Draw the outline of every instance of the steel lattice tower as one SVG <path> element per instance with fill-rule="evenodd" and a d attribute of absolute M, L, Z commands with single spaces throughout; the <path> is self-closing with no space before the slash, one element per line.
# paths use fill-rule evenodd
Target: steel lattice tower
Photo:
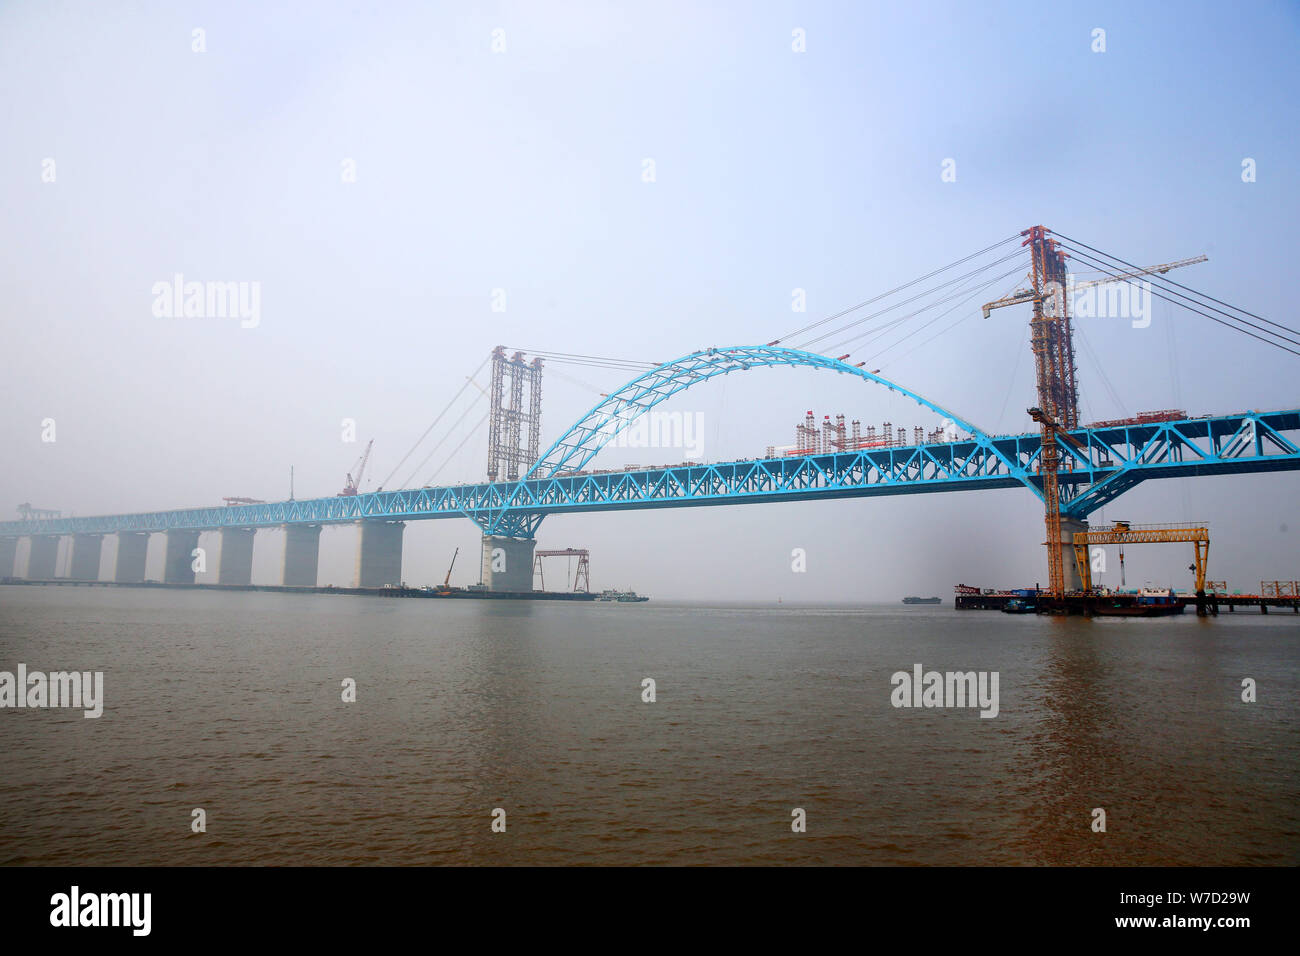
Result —
<path fill-rule="evenodd" d="M 492 354 L 487 478 L 495 482 L 503 474 L 506 480 L 514 481 L 538 459 L 540 433 L 542 360 L 538 357 L 527 363 L 520 351 L 507 358 L 504 346 L 497 346 Z M 509 399 L 505 398 L 507 381 L 509 378 Z"/>
<path fill-rule="evenodd" d="M 1055 240 L 1047 238 L 1048 231 L 1040 225 L 1025 231 L 1026 239 L 1022 245 L 1030 246 L 1032 255 L 1033 311 L 1031 321 L 1031 342 L 1035 359 L 1041 441 L 1040 470 L 1045 502 L 1049 581 L 1051 593 L 1058 599 L 1064 595 L 1064 563 L 1062 551 L 1062 520 L 1058 479 L 1060 460 L 1056 439 L 1057 432 L 1076 428 L 1078 424 L 1078 399 L 1075 357 L 1069 320 L 1068 287 L 1064 256 Z"/>
<path fill-rule="evenodd" d="M 1039 406 L 1061 428 L 1069 430 L 1078 427 L 1078 393 L 1076 363 L 1069 309 L 1069 287 L 1064 255 L 1056 241 L 1047 237 L 1049 232 L 1042 225 L 1032 227 L 1021 234 L 1028 236 L 1022 244 L 1031 248 L 1032 260 L 1031 277 L 1035 294 L 1034 313 L 1031 323 L 1033 351 L 1035 355 Z"/>

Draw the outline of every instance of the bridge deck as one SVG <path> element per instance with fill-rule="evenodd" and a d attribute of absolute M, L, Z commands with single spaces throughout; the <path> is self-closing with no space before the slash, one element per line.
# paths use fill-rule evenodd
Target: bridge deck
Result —
<path fill-rule="evenodd" d="M 177 509 L 141 513 L 0 522 L 0 536 L 272 527 L 289 524 L 329 524 L 367 519 L 400 521 L 468 517 L 487 527 L 496 527 L 503 515 L 541 516 L 560 513 L 775 502 L 1026 487 L 1041 496 L 1037 467 L 1041 447 L 1038 433 L 818 455 L 668 466 L 627 471 L 568 473 L 528 480 L 375 492 L 349 496 L 224 507 Z M 1080 519 L 1142 481 L 1170 477 L 1229 475 L 1300 469 L 1300 409 L 1269 412 L 1247 412 L 1152 424 L 1074 430 L 1083 450 L 1061 442 L 1063 507 L 1067 513 Z"/>

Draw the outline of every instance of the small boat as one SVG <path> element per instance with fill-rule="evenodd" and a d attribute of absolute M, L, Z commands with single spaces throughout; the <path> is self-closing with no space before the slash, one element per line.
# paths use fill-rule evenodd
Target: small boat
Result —
<path fill-rule="evenodd" d="M 1010 598 L 1002 608 L 1003 613 L 1016 614 L 1028 614 L 1037 613 L 1037 608 L 1035 603 L 1029 600 L 1022 598 Z"/>
<path fill-rule="evenodd" d="M 600 593 L 596 600 L 601 601 L 623 603 L 637 603 L 649 601 L 648 597 L 638 595 L 633 591 L 624 591 L 616 589 L 606 589 Z"/>
<path fill-rule="evenodd" d="M 937 605 L 942 603 L 941 598 L 934 596 L 926 598 L 914 596 L 909 596 L 902 599 L 902 603 L 906 605 Z"/>

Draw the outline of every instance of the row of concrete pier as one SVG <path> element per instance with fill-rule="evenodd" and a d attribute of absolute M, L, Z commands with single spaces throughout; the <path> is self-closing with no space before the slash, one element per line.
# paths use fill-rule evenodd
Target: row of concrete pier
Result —
<path fill-rule="evenodd" d="M 20 536 L 0 536 L 0 578 L 39 581 L 55 580 L 61 538 L 71 539 L 67 580 L 99 581 L 104 534 L 77 533 L 70 535 L 28 535 L 29 547 L 25 571 L 20 575 L 16 566 Z M 206 554 L 201 555 L 198 543 L 202 529 L 116 532 L 117 548 L 115 564 L 107 580 L 123 584 L 144 583 L 151 535 L 160 534 L 165 542 L 163 584 L 195 584 L 196 568 L 210 563 Z M 366 520 L 353 523 L 357 526 L 357 555 L 354 588 L 379 588 L 402 583 L 402 548 L 405 522 Z M 481 581 L 493 591 L 531 591 L 534 540 L 484 535 Z M 318 583 L 320 524 L 284 524 L 285 542 L 279 585 L 287 587 L 316 587 Z M 216 568 L 218 585 L 250 586 L 257 528 L 225 527 L 211 530 L 220 535 Z"/>

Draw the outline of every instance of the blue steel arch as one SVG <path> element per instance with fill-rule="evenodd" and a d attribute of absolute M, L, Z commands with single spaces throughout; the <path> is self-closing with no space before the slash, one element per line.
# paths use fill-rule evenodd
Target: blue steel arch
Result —
<path fill-rule="evenodd" d="M 1001 459 L 1024 484 L 1030 484 L 1027 472 L 995 446 L 990 436 L 964 418 L 901 385 L 843 361 L 813 352 L 775 346 L 734 346 L 697 351 L 644 372 L 598 402 L 539 458 L 521 480 L 553 478 L 563 471 L 581 470 L 603 447 L 653 407 L 684 390 L 716 376 L 759 367 L 792 366 L 818 368 L 856 376 L 907 397 L 947 419 L 971 435 L 974 441 Z M 503 507 L 481 522 L 487 533 L 514 536 L 532 536 L 542 517 L 514 512 L 514 494 L 503 502 Z"/>

